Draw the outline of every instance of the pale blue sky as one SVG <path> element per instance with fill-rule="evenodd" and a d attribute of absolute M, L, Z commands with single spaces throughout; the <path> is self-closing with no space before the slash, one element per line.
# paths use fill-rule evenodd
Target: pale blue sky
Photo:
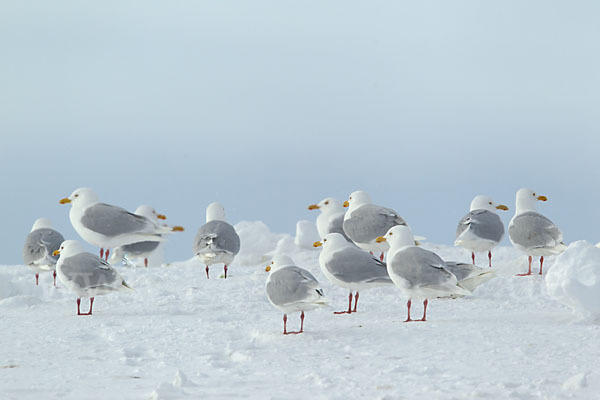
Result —
<path fill-rule="evenodd" d="M 418 233 L 437 243 L 452 244 L 456 224 L 476 194 L 488 194 L 512 209 L 501 216 L 508 222 L 514 210 L 514 191 L 526 185 L 550 198 L 538 208 L 560 226 L 567 241 L 582 239 L 599 242 L 598 221 L 600 125 L 600 2 L 539 1 L 307 1 L 197 1 L 159 2 L 4 1 L 0 7 L 0 128 L 1 205 L 4 212 L 0 264 L 20 264 L 23 241 L 36 217 L 48 216 L 67 238 L 79 238 L 68 222 L 68 208 L 57 201 L 82 185 L 95 189 L 103 201 L 132 209 L 147 203 L 168 216 L 168 223 L 185 225 L 187 232 L 171 236 L 165 256 L 170 261 L 190 258 L 193 235 L 204 220 L 204 207 L 214 200 L 224 203 L 230 222 L 261 219 L 275 231 L 294 233 L 296 220 L 317 218 L 306 206 L 327 196 L 345 197 L 357 188 L 369 191 L 375 203 L 395 208 Z"/>

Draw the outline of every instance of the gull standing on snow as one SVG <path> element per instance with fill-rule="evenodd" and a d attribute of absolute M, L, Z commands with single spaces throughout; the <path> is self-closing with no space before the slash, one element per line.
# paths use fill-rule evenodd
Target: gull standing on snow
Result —
<path fill-rule="evenodd" d="M 508 207 L 502 204 L 498 205 L 489 197 L 484 195 L 478 195 L 472 201 L 470 207 L 470 212 L 463 217 L 459 222 L 456 231 L 456 237 L 454 245 L 463 247 L 472 252 L 472 261 L 475 265 L 475 252 L 488 252 L 489 267 L 493 267 L 491 262 L 492 256 L 491 249 L 497 246 L 502 239 L 505 231 L 504 226 L 500 218 L 495 211 L 497 209 L 504 210 L 508 210 Z"/>
<path fill-rule="evenodd" d="M 344 217 L 343 228 L 347 236 L 359 247 L 372 253 L 377 251 L 381 252 L 380 259 L 383 262 L 384 252 L 389 249 L 389 245 L 384 242 L 376 242 L 377 238 L 384 235 L 392 227 L 398 225 L 407 225 L 404 219 L 398 215 L 398 213 L 391 209 L 372 204 L 370 197 L 365 191 L 355 191 L 350 195 L 348 200 L 344 202 L 343 207 L 349 207 Z"/>
<path fill-rule="evenodd" d="M 108 262 L 93 254 L 84 251 L 83 247 L 78 241 L 72 240 L 67 240 L 62 243 L 59 249 L 54 252 L 55 255 L 60 255 L 56 268 L 60 282 L 77 296 L 77 315 L 92 315 L 92 309 L 95 296 L 109 293 L 115 291 L 131 289 L 119 274 Z M 90 297 L 90 310 L 86 313 L 81 313 L 80 308 L 81 297 Z"/>
<path fill-rule="evenodd" d="M 516 209 L 515 214 L 511 220 L 508 228 L 510 241 L 515 247 L 528 255 L 529 265 L 528 272 L 523 274 L 517 274 L 517 276 L 525 276 L 532 275 L 531 268 L 532 256 L 540 256 L 540 267 L 539 274 L 542 276 L 544 256 L 548 256 L 562 253 L 568 247 L 562 242 L 563 235 L 557 226 L 549 219 L 536 211 L 536 201 L 547 201 L 547 197 L 542 195 L 538 196 L 532 189 L 523 188 L 517 191 L 516 198 Z"/>
<path fill-rule="evenodd" d="M 107 204 L 98 202 L 98 198 L 95 192 L 88 188 L 79 188 L 68 197 L 60 200 L 61 204 L 71 203 L 72 205 L 69 215 L 70 220 L 74 228 L 81 237 L 90 244 L 100 247 L 100 257 L 104 257 L 104 249 L 106 249 L 105 259 L 108 260 L 109 254 L 109 249 L 132 243 L 149 240 L 156 241 L 164 241 L 162 234 L 182 230 L 182 227 L 164 227 L 156 224 L 147 218 L 130 212 L 122 208 Z"/>
<path fill-rule="evenodd" d="M 209 277 L 209 266 L 215 264 L 224 263 L 224 277 L 227 278 L 228 267 L 240 250 L 240 239 L 233 226 L 226 222 L 224 207 L 219 202 L 214 202 L 209 205 L 206 210 L 206 224 L 201 226 L 195 238 L 193 247 L 194 253 L 206 266 L 206 272 L 207 280 Z"/>
<path fill-rule="evenodd" d="M 165 242 L 153 241 L 144 241 L 142 242 L 137 242 L 121 246 L 114 249 L 112 254 L 111 261 L 115 262 L 124 257 L 136 257 L 144 259 L 144 266 L 148 268 L 148 259 L 159 250 L 159 247 Z M 159 220 L 165 220 L 166 216 L 162 214 L 158 214 L 152 206 L 142 205 L 135 210 L 134 214 L 142 216 L 147 218 L 159 226 Z M 177 231 L 183 231 L 182 227 Z"/>
<path fill-rule="evenodd" d="M 319 209 L 321 212 L 317 218 L 316 222 L 319 235 L 322 238 L 331 233 L 337 233 L 341 234 L 349 241 L 350 241 L 343 229 L 344 215 L 345 217 L 346 210 L 338 200 L 332 197 L 329 197 L 322 200 L 317 204 L 313 204 L 307 207 L 311 210 Z"/>
<path fill-rule="evenodd" d="M 36 285 L 39 285 L 39 272 L 53 270 L 53 285 L 56 286 L 56 265 L 58 257 L 53 255 L 53 252 L 59 248 L 65 238 L 59 232 L 53 229 L 50 220 L 46 218 L 39 218 L 34 223 L 31 230 L 26 239 L 23 251 L 23 257 L 25 264 L 35 271 Z"/>
<path fill-rule="evenodd" d="M 319 257 L 319 264 L 324 274 L 330 281 L 336 285 L 349 290 L 348 305 L 348 311 L 333 312 L 336 314 L 349 314 L 357 311 L 357 304 L 359 297 L 359 291 L 373 287 L 393 284 L 386 269 L 386 264 L 377 259 L 368 253 L 358 248 L 344 238 L 341 234 L 335 233 L 327 234 L 320 242 L 313 243 L 315 247 L 324 247 Z M 352 292 L 355 292 L 355 298 L 354 309 L 352 309 Z"/>
<path fill-rule="evenodd" d="M 470 295 L 469 291 L 459 286 L 456 276 L 449 271 L 447 265 L 437 254 L 414 245 L 414 236 L 408 227 L 400 225 L 392 228 L 384 236 L 377 238 L 379 242 L 388 241 L 390 246 L 387 267 L 389 275 L 396 286 L 402 290 L 409 298 L 407 304 L 408 316 L 405 322 L 416 321 L 411 319 L 410 312 L 413 298 L 423 299 L 423 317 L 419 321 L 426 321 L 426 314 L 429 297 L 461 296 Z"/>
<path fill-rule="evenodd" d="M 274 257 L 270 265 L 265 270 L 270 273 L 266 283 L 266 291 L 268 299 L 271 304 L 283 312 L 284 329 L 282 334 L 298 334 L 303 333 L 304 311 L 315 309 L 326 305 L 324 295 L 319 283 L 313 275 L 308 271 L 296 266 L 290 257 L 280 255 Z M 301 312 L 301 326 L 299 331 L 295 332 L 288 332 L 286 327 L 288 314 L 293 312 Z"/>

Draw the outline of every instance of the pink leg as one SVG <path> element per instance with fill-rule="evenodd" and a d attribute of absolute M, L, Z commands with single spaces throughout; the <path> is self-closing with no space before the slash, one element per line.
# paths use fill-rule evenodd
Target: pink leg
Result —
<path fill-rule="evenodd" d="M 102 258 L 104 258 L 104 250 L 102 247 L 100 250 L 100 258 L 104 259 Z"/>
<path fill-rule="evenodd" d="M 56 278 L 57 274 L 56 271 L 53 271 L 53 286 L 56 287 Z"/>
<path fill-rule="evenodd" d="M 228 269 L 227 265 L 224 265 L 224 278 L 227 279 L 227 273 Z"/>
<path fill-rule="evenodd" d="M 287 320 L 287 316 L 288 315 L 284 314 L 283 319 L 284 323 L 284 327 L 283 334 L 286 335 L 288 334 L 286 328 Z"/>
<path fill-rule="evenodd" d="M 147 269 L 148 266 L 148 258 L 144 258 L 144 264 Z"/>
<path fill-rule="evenodd" d="M 368 252 L 372 255 L 374 255 L 374 253 L 372 251 Z"/>
<path fill-rule="evenodd" d="M 108 261 L 110 249 L 106 249 L 105 254 L 105 260 Z"/>
<path fill-rule="evenodd" d="M 411 318 L 410 314 L 411 304 L 411 300 L 409 299 L 407 303 L 408 314 L 407 319 L 403 322 L 409 322 L 414 321 Z"/>
<path fill-rule="evenodd" d="M 357 305 L 359 296 L 359 292 L 357 291 L 355 294 L 355 300 L 353 312 L 357 312 Z"/>
<path fill-rule="evenodd" d="M 380 261 L 383 262 L 384 258 L 384 252 L 381 252 L 380 257 Z"/>
<path fill-rule="evenodd" d="M 205 269 L 206 273 L 207 279 L 209 279 L 209 266 L 207 265 Z"/>
<path fill-rule="evenodd" d="M 349 306 L 347 311 L 344 311 L 334 312 L 334 314 L 350 314 L 352 311 L 352 307 L 351 309 L 352 303 L 352 292 L 350 292 L 349 295 Z"/>
<path fill-rule="evenodd" d="M 473 251 L 472 253 L 472 258 L 471 256 L 472 260 L 472 264 L 475 265 L 475 255 Z"/>
<path fill-rule="evenodd" d="M 532 275 L 531 269 L 532 257 L 533 256 L 529 256 L 528 261 L 529 259 L 529 266 L 528 273 L 520 274 L 515 275 L 517 276 L 527 276 Z"/>
<path fill-rule="evenodd" d="M 36 286 L 39 285 L 39 274 L 37 273 L 35 274 L 36 282 Z"/>
<path fill-rule="evenodd" d="M 94 299 L 94 297 L 91 297 L 90 300 L 90 304 L 89 313 L 88 311 L 87 315 L 92 315 L 92 310 Z"/>
<path fill-rule="evenodd" d="M 301 317 L 301 324 L 300 331 L 297 333 L 303 333 L 303 327 L 304 317 L 305 319 L 304 311 L 302 311 L 301 314 L 300 319 Z"/>
<path fill-rule="evenodd" d="M 80 307 L 81 299 L 79 298 L 78 297 L 76 301 L 77 303 L 77 315 L 82 315 L 80 311 Z"/>
<path fill-rule="evenodd" d="M 423 316 L 421 320 L 419 321 L 426 321 L 426 313 L 428 302 L 428 301 L 426 298 L 423 303 L 424 308 L 423 312 Z"/>
<path fill-rule="evenodd" d="M 489 262 L 489 266 L 491 269 L 492 265 L 492 256 L 491 249 L 488 253 Z"/>
<path fill-rule="evenodd" d="M 540 258 L 540 266 L 539 275 L 542 275 L 543 273 L 543 266 L 544 258 L 542 255 Z"/>

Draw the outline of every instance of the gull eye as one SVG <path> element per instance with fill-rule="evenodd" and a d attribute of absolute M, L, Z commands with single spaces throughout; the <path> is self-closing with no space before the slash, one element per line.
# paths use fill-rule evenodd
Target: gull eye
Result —
<path fill-rule="evenodd" d="M 328 241 L 326 240 L 328 239 L 323 239 L 324 242 Z"/>
<path fill-rule="evenodd" d="M 492 202 L 489 202 L 490 205 L 492 205 Z"/>
<path fill-rule="evenodd" d="M 327 201 L 324 203 L 325 205 L 329 204 L 329 201 Z"/>
<path fill-rule="evenodd" d="M 80 195 L 76 194 L 75 193 L 74 197 L 78 197 Z"/>
<path fill-rule="evenodd" d="M 390 234 L 390 236 L 393 235 L 393 232 L 390 232 L 389 236 Z"/>
<path fill-rule="evenodd" d="M 534 194 L 533 192 L 533 196 L 536 196 L 535 192 Z"/>

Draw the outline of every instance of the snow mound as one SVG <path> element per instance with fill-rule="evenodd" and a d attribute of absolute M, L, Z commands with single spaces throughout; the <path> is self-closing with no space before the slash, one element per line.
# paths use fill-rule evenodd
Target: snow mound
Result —
<path fill-rule="evenodd" d="M 319 241 L 320 239 L 316 225 L 314 222 L 306 220 L 302 220 L 297 222 L 296 227 L 296 234 L 294 242 L 300 248 L 312 250 L 317 250 L 313 246 L 314 242 Z"/>
<path fill-rule="evenodd" d="M 578 241 L 571 244 L 564 253 L 557 257 L 552 267 L 547 274 L 545 278 L 548 294 L 571 308 L 580 315 L 600 321 L 600 249 L 586 241 Z"/>
<path fill-rule="evenodd" d="M 271 258 L 268 255 L 276 249 L 280 240 L 291 235 L 272 233 L 266 224 L 261 221 L 242 221 L 235 225 L 235 229 L 240 238 L 241 245 L 239 254 L 236 257 L 234 263 L 237 265 L 250 266 L 264 263 Z"/>

